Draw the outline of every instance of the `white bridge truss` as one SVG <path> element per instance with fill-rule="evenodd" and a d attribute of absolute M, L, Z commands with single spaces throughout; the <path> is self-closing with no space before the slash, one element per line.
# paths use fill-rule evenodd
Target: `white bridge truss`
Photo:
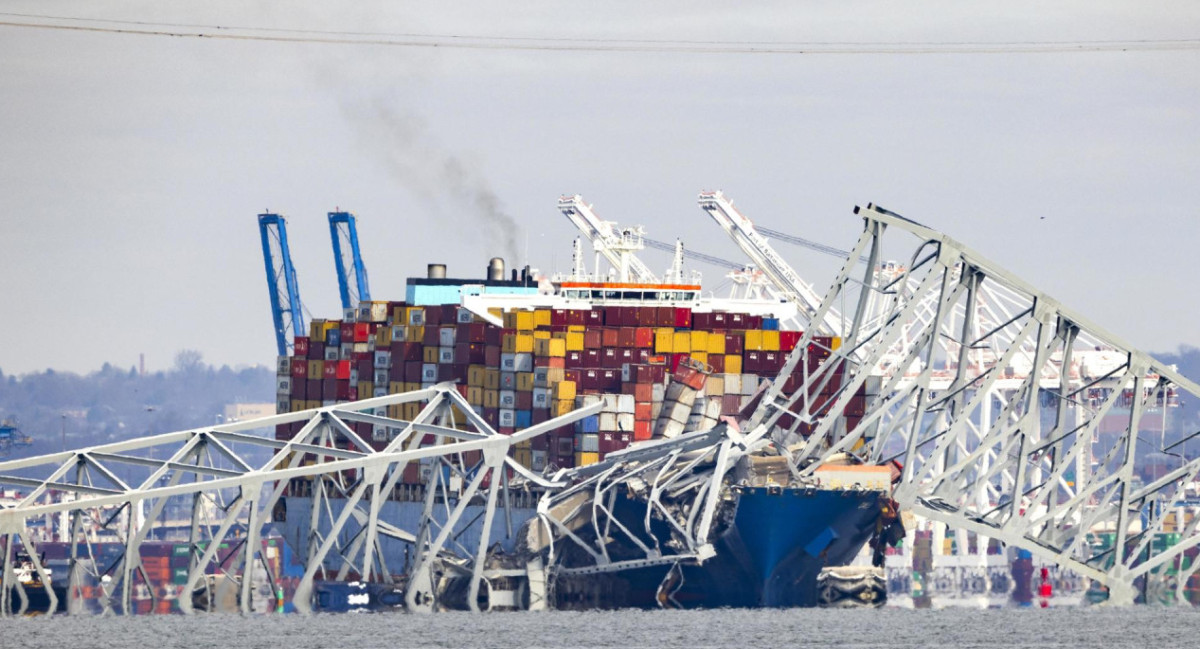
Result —
<path fill-rule="evenodd" d="M 771 431 L 788 447 L 796 476 L 810 475 L 823 458 L 849 451 L 870 462 L 898 461 L 904 466 L 893 496 L 902 507 L 953 528 L 973 532 L 983 548 L 990 537 L 1024 549 L 1108 586 L 1112 603 L 1132 603 L 1136 578 L 1162 580 L 1168 566 L 1179 570 L 1170 587 L 1181 602 L 1185 584 L 1200 562 L 1184 567 L 1184 552 L 1200 544 L 1200 517 L 1184 518 L 1185 487 L 1200 475 L 1200 459 L 1181 458 L 1183 466 L 1146 485 L 1134 480 L 1134 462 L 1138 451 L 1172 452 L 1142 426 L 1147 410 L 1164 408 L 1182 391 L 1200 399 L 1200 386 L 1097 326 L 948 237 L 881 208 L 855 209 L 864 220 L 864 231 L 813 317 L 818 322 L 836 305 L 850 305 L 843 315 L 852 325 L 837 350 L 821 347 L 807 331 L 782 373 L 800 367 L 805 386 L 788 395 L 777 380 L 749 423 Z M 1100 422 L 1127 407 L 1124 424 L 1108 449 L 1096 447 Z M 1115 546 L 1099 552 L 1087 542 L 1092 531 L 1116 532 Z M 886 239 L 888 254 L 912 255 L 892 273 L 879 273 Z M 1181 541 L 1164 549 L 1151 541 L 1169 525 Z M 815 368 L 806 361 L 810 353 L 830 358 Z M 838 389 L 833 397 L 816 396 L 829 384 Z M 853 407 L 859 391 L 866 390 L 866 402 Z"/>
<path fill-rule="evenodd" d="M 49 455 L 0 463 L 0 484 L 29 490 L 21 501 L 0 510 L 0 536 L 6 549 L 24 548 L 54 609 L 59 603 L 37 549 L 38 521 L 64 513 L 69 518 L 70 558 L 68 599 L 79 598 L 81 571 L 91 550 L 87 528 L 113 532 L 126 543 L 123 556 L 102 578 L 104 608 L 130 614 L 136 572 L 148 584 L 139 549 L 169 502 L 185 502 L 192 510 L 188 577 L 179 604 L 186 613 L 193 609 L 191 593 L 208 587 L 207 573 L 224 572 L 229 578 L 220 583 L 239 589 L 238 600 L 242 612 L 251 611 L 251 575 L 262 558 L 260 535 L 273 509 L 293 481 L 308 481 L 312 514 L 306 569 L 292 600 L 299 611 L 310 611 L 314 578 L 324 574 L 327 556 L 339 558 L 341 579 L 352 571 L 365 581 L 392 582 L 393 573 L 383 560 L 378 541 L 385 536 L 414 544 L 415 552 L 403 586 L 408 610 L 432 610 L 436 598 L 435 572 L 454 571 L 469 579 L 469 606 L 476 610 L 493 516 L 509 502 L 507 469 L 547 488 L 556 484 L 531 474 L 508 456 L 513 445 L 599 411 L 600 405 L 583 408 L 508 436 L 493 431 L 449 383 L 422 390 L 244 422 L 171 433 Z M 409 464 L 424 460 L 436 463 L 425 486 L 424 510 L 415 529 L 400 529 L 379 518 L 380 510 Z M 0 593 L 0 615 L 21 614 L 29 604 L 28 592 L 15 575 L 13 551 L 6 551 Z M 479 541 L 476 547 L 463 547 L 457 540 L 468 505 L 486 503 Z M 388 428 L 390 443 L 378 451 L 353 431 L 355 422 Z M 245 431 L 304 421 L 303 428 L 287 442 L 256 436 Z M 388 405 L 428 401 L 412 422 L 380 416 Z M 223 542 L 238 550 L 223 565 L 217 562 L 217 549 Z M 482 460 L 474 468 L 463 463 L 462 453 L 481 451 Z M 452 492 L 447 484 L 454 473 L 465 487 Z M 333 497 L 344 501 L 337 510 L 327 502 Z M 218 593 L 206 593 L 210 603 Z"/>

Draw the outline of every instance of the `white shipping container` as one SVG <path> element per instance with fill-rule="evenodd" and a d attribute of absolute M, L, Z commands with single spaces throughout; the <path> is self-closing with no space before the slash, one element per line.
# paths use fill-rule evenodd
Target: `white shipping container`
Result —
<path fill-rule="evenodd" d="M 745 395 L 752 395 L 758 390 L 759 376 L 752 374 L 741 374 L 741 384 L 742 390 L 740 394 Z"/>
<path fill-rule="evenodd" d="M 432 383 L 437 382 L 438 372 L 436 364 L 425 363 L 422 364 L 421 379 L 423 383 L 427 382 Z"/>
<path fill-rule="evenodd" d="M 499 408 L 506 408 L 510 409 L 515 408 L 515 391 L 511 390 L 501 390 L 499 393 Z"/>
<path fill-rule="evenodd" d="M 291 357 L 287 356 L 279 356 L 277 359 L 277 374 L 281 376 L 286 375 L 290 375 L 291 369 Z"/>
<path fill-rule="evenodd" d="M 282 395 L 290 395 L 292 382 L 290 376 L 277 377 L 277 394 Z"/>
<path fill-rule="evenodd" d="M 532 393 L 532 406 L 535 408 L 545 408 L 549 407 L 552 397 L 550 388 L 540 387 L 535 387 Z"/>
<path fill-rule="evenodd" d="M 669 402 L 673 402 L 686 404 L 690 408 L 695 401 L 697 396 L 696 390 L 682 383 L 671 383 L 666 390 L 664 401 Z"/>
<path fill-rule="evenodd" d="M 717 397 L 723 396 L 725 392 L 723 375 L 712 375 L 706 380 L 705 389 L 705 393 L 710 396 Z"/>
<path fill-rule="evenodd" d="M 402 325 L 395 325 L 391 327 L 392 331 L 391 337 L 393 342 L 406 342 L 408 333 L 406 326 Z"/>
<path fill-rule="evenodd" d="M 357 316 L 357 310 L 353 307 L 348 307 L 343 309 L 343 314 L 342 318 L 344 322 L 351 323 L 356 322 Z"/>
<path fill-rule="evenodd" d="M 602 411 L 599 416 L 599 429 L 602 431 L 617 431 L 617 416 L 615 412 Z"/>
<path fill-rule="evenodd" d="M 656 424 L 654 432 L 654 437 L 667 438 L 673 438 L 678 436 L 684 432 L 686 424 L 669 419 L 662 419 Z"/>
<path fill-rule="evenodd" d="M 282 414 L 290 412 L 291 407 L 291 403 L 290 399 L 286 398 L 281 398 L 277 400 L 276 410 L 276 414 Z"/>
<path fill-rule="evenodd" d="M 707 403 L 703 412 L 705 417 L 715 423 L 721 415 L 721 410 L 722 404 L 720 399 L 710 399 Z"/>
<path fill-rule="evenodd" d="M 635 415 L 632 413 L 621 413 L 617 415 L 617 430 L 624 432 L 632 432 L 635 425 Z"/>
<path fill-rule="evenodd" d="M 501 353 L 500 370 L 503 372 L 515 372 L 515 353 Z"/>
<path fill-rule="evenodd" d="M 605 393 L 600 395 L 603 402 L 603 412 L 615 413 L 618 412 L 618 396 L 620 395 L 609 393 Z M 605 429 L 609 431 L 614 429 Z"/>
<path fill-rule="evenodd" d="M 456 343 L 456 328 L 444 326 L 439 328 L 439 344 L 443 347 L 453 347 Z"/>
<path fill-rule="evenodd" d="M 499 417 L 498 422 L 500 427 L 515 427 L 515 411 L 510 408 L 501 408 L 498 413 Z"/>
<path fill-rule="evenodd" d="M 740 395 L 742 388 L 741 374 L 724 374 L 720 376 L 724 389 L 724 394 Z"/>
<path fill-rule="evenodd" d="M 388 427 L 381 425 L 374 425 L 372 428 L 372 437 L 374 441 L 388 441 Z"/>
<path fill-rule="evenodd" d="M 438 364 L 453 364 L 454 360 L 454 349 L 453 345 L 448 347 L 438 347 Z"/>
<path fill-rule="evenodd" d="M 636 410 L 636 403 L 633 395 L 627 394 L 619 394 L 617 397 L 617 412 L 623 414 L 633 414 Z"/>
<path fill-rule="evenodd" d="M 580 433 L 575 436 L 581 452 L 599 452 L 599 435 L 592 433 Z"/>
<path fill-rule="evenodd" d="M 338 348 L 332 347 L 327 347 L 324 351 L 324 361 L 335 361 L 340 360 L 340 353 Z"/>
<path fill-rule="evenodd" d="M 456 322 L 460 324 L 468 324 L 473 322 L 473 313 L 468 309 L 460 307 L 456 311 Z"/>
<path fill-rule="evenodd" d="M 503 371 L 500 374 L 500 389 L 515 390 L 516 386 L 516 373 Z"/>
<path fill-rule="evenodd" d="M 575 401 L 576 409 L 593 405 L 602 401 L 600 395 L 590 394 L 586 394 L 584 395 L 577 395 Z"/>
<path fill-rule="evenodd" d="M 392 360 L 390 351 L 376 351 L 374 354 L 374 367 L 377 369 L 387 369 L 391 367 Z"/>
<path fill-rule="evenodd" d="M 665 392 L 666 388 L 664 384 L 658 383 L 652 385 L 652 401 L 657 402 L 661 402 L 665 400 Z"/>
<path fill-rule="evenodd" d="M 535 472 L 541 472 L 546 468 L 548 455 L 547 451 L 541 450 L 533 450 L 531 456 L 531 469 Z"/>
<path fill-rule="evenodd" d="M 376 385 L 373 389 L 373 396 L 375 397 L 388 396 L 388 388 Z M 359 398 L 362 398 L 361 394 Z"/>
<path fill-rule="evenodd" d="M 514 355 L 514 371 L 519 372 L 533 372 L 533 355 L 529 353 L 518 353 Z"/>
<path fill-rule="evenodd" d="M 374 382 L 377 386 L 382 385 L 386 386 L 389 382 L 390 377 L 388 369 L 377 369 L 374 373 Z"/>
<path fill-rule="evenodd" d="M 672 401 L 666 401 L 663 405 L 663 410 L 658 420 L 669 419 L 682 424 L 687 422 L 688 418 L 691 414 L 691 405 Z"/>

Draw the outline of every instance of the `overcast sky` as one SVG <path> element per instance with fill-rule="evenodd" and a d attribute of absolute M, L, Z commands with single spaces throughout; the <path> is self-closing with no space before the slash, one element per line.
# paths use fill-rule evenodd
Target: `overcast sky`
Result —
<path fill-rule="evenodd" d="M 180 348 L 197 349 L 214 364 L 271 363 L 275 349 L 255 215 L 266 209 L 286 214 L 301 294 L 313 316 L 337 317 L 339 306 L 325 214 L 337 207 L 356 213 L 373 296 L 402 300 L 404 279 L 442 261 L 452 276 L 480 276 L 490 256 L 503 255 L 545 269 L 568 269 L 573 228 L 554 206 L 560 194 L 581 193 L 604 219 L 646 226 L 649 235 L 733 260 L 741 254 L 695 205 L 699 190 L 721 188 L 758 224 L 848 249 L 862 226 L 851 208 L 872 201 L 961 240 L 1130 342 L 1154 352 L 1200 342 L 1195 273 L 1200 227 L 1200 51 L 962 54 L 747 54 L 584 52 L 427 48 L 222 40 L 0 27 L 0 295 L 3 305 L 0 369 L 11 375 L 43 369 L 90 372 L 106 361 L 128 367 L 144 352 L 148 369 L 167 368 Z M 556 39 L 829 42 L 1015 42 L 1196 39 L 1200 34 L 1200 5 L 1193 2 L 1037 2 L 519 3 L 313 2 L 309 3 L 9 1 L 0 12 L 246 27 Z M 827 288 L 837 261 L 782 244 L 778 247 L 819 290 Z M 666 268 L 666 255 L 646 253 L 652 268 Z M 706 284 L 720 284 L 720 272 L 706 268 Z"/>

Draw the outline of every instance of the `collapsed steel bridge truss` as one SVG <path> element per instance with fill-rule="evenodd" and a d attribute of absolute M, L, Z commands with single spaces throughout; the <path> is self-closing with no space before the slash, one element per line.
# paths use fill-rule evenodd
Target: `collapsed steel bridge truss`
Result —
<path fill-rule="evenodd" d="M 899 461 L 904 467 L 893 497 L 904 507 L 954 528 L 973 532 L 985 547 L 989 537 L 1030 551 L 1107 585 L 1112 603 L 1132 603 L 1138 577 L 1174 590 L 1176 602 L 1200 562 L 1185 563 L 1184 552 L 1200 544 L 1199 517 L 1185 519 L 1186 487 L 1200 476 L 1200 461 L 1179 455 L 1181 467 L 1146 485 L 1135 480 L 1134 463 L 1139 452 L 1170 452 L 1191 437 L 1166 446 L 1164 422 L 1148 426 L 1147 411 L 1164 409 L 1182 392 L 1200 398 L 1200 387 L 1172 368 L 1137 350 L 947 236 L 875 206 L 855 210 L 864 220 L 864 230 L 813 319 L 818 322 L 836 304 L 851 324 L 839 349 L 820 345 L 809 330 L 782 372 L 803 371 L 804 386 L 789 394 L 776 381 L 748 426 L 772 431 L 789 449 L 796 476 L 811 475 L 820 461 L 840 452 L 854 452 L 869 462 Z M 1097 445 L 1102 419 L 1124 416 L 1121 432 Z M 1102 552 L 1089 545 L 1089 531 L 1115 532 L 1116 544 Z M 1169 525 L 1181 541 L 1164 549 L 1151 541 Z M 888 254 L 909 255 L 906 262 L 881 273 L 885 240 Z M 849 411 L 861 389 L 866 402 Z M 830 384 L 837 389 L 834 397 L 819 396 Z M 1171 583 L 1165 575 L 1170 566 L 1178 572 Z M 814 354 L 826 360 L 817 365 L 807 361 Z"/>
<path fill-rule="evenodd" d="M 291 485 L 306 483 L 312 506 L 306 567 L 292 600 L 299 611 L 310 611 L 314 580 L 325 575 L 328 556 L 340 565 L 338 577 L 352 573 L 364 580 L 391 582 L 394 578 L 380 551 L 380 539 L 388 537 L 412 544 L 414 550 L 403 588 L 409 610 L 432 610 L 436 596 L 435 571 L 455 571 L 469 580 L 468 605 L 475 610 L 494 516 L 509 503 L 509 470 L 545 487 L 556 484 L 531 474 L 508 456 L 513 445 L 596 412 L 600 406 L 586 407 L 508 436 L 494 432 L 449 383 L 427 389 L 227 425 L 170 433 L 0 464 L 0 484 L 29 490 L 22 500 L 0 511 L 0 535 L 5 547 L 0 614 L 22 613 L 28 607 L 28 595 L 12 564 L 18 548 L 24 549 L 55 611 L 59 603 L 37 549 L 38 522 L 53 514 L 69 518 L 70 555 L 68 600 L 78 599 L 85 565 L 96 571 L 89 540 L 97 530 L 117 535 L 125 544 L 121 559 L 98 575 L 105 610 L 130 613 L 135 582 L 149 583 L 139 550 L 169 503 L 185 505 L 190 511 L 188 576 L 178 603 L 186 613 L 194 609 L 191 594 L 210 587 L 209 573 L 224 573 L 223 587 L 236 588 L 240 610 L 252 609 L 251 576 L 262 559 L 260 535 L 273 509 Z M 381 519 L 379 512 L 409 463 L 430 463 L 422 513 L 415 529 L 400 529 Z M 463 512 L 483 501 L 483 522 L 476 547 L 465 547 L 456 540 L 466 522 Z M 287 442 L 254 435 L 250 431 L 303 421 L 302 429 Z M 427 401 L 412 422 L 385 417 L 387 406 Z M 391 440 L 379 451 L 356 433 L 354 423 L 368 424 Z M 237 551 L 219 563 L 216 550 L 223 543 Z M 482 459 L 474 467 L 463 462 L 463 453 L 480 452 Z M 332 498 L 344 500 L 338 509 L 328 505 Z M 452 476 L 464 487 L 450 490 Z M 205 593 L 210 603 L 220 593 Z"/>

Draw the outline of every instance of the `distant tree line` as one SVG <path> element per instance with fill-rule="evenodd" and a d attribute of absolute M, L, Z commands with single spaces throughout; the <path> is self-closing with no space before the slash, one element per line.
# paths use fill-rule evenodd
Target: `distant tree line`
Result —
<path fill-rule="evenodd" d="M 216 423 L 226 404 L 241 402 L 274 402 L 274 367 L 254 367 L 235 370 L 227 366 L 216 368 L 204 363 L 201 353 L 194 350 L 182 350 L 177 354 L 172 369 L 141 375 L 134 366 L 125 371 L 106 362 L 99 370 L 86 375 L 48 370 L 17 376 L 6 376 L 0 371 L 0 420 L 14 418 L 23 432 L 33 438 L 33 446 L 15 451 L 14 456 L 43 454 L 61 450 L 64 429 L 67 448 L 77 448 L 150 434 L 182 430 Z"/>

